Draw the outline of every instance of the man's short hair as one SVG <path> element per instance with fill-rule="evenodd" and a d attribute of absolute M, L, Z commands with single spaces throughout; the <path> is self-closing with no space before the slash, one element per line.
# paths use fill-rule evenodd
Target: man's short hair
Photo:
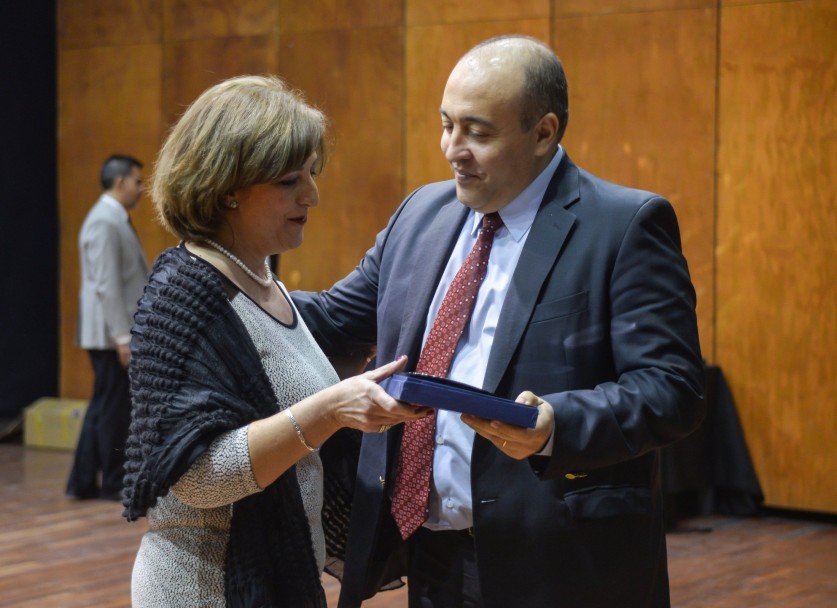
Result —
<path fill-rule="evenodd" d="M 101 186 L 105 190 L 111 190 L 117 177 L 126 177 L 131 174 L 133 167 L 142 168 L 143 164 L 135 158 L 127 155 L 113 154 L 107 158 L 102 167 L 100 177 Z"/>
<path fill-rule="evenodd" d="M 474 46 L 466 55 L 467 56 L 480 49 L 506 41 L 519 42 L 528 55 L 523 65 L 524 73 L 523 95 L 521 113 L 521 124 L 524 131 L 529 131 L 546 114 L 552 112 L 558 117 L 560 125 L 557 134 L 557 142 L 561 141 L 568 122 L 568 82 L 560 59 L 546 44 L 532 37 L 521 35 L 504 35 L 488 39 Z"/>

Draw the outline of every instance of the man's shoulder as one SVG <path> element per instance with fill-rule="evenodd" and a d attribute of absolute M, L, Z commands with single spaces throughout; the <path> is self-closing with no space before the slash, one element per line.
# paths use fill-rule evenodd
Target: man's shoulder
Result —
<path fill-rule="evenodd" d="M 446 204 L 456 199 L 456 189 L 454 180 L 446 180 L 444 181 L 434 182 L 423 185 L 414 190 L 407 198 L 408 201 L 412 201 L 421 202 L 427 204 Z"/>
<path fill-rule="evenodd" d="M 631 186 L 617 183 L 596 175 L 578 167 L 580 187 L 582 194 L 594 195 L 604 201 L 624 204 L 639 205 L 653 198 L 664 198 L 656 193 Z"/>
<path fill-rule="evenodd" d="M 609 181 L 578 167 L 578 197 L 569 208 L 578 223 L 579 229 L 592 236 L 592 242 L 602 242 L 607 240 L 607 234 L 619 243 L 626 231 L 632 226 L 643 226 L 648 222 L 676 226 L 670 222 L 676 216 L 674 208 L 670 201 L 660 194 L 639 188 Z"/>
<path fill-rule="evenodd" d="M 390 219 L 390 227 L 410 225 L 414 223 L 423 224 L 429 224 L 428 219 L 434 217 L 444 207 L 454 204 L 461 205 L 456 197 L 455 181 L 451 180 L 429 183 L 421 186 L 412 191 L 403 201 Z"/>
<path fill-rule="evenodd" d="M 86 216 L 82 226 L 83 231 L 94 226 L 118 226 L 122 219 L 119 214 L 119 210 L 115 208 L 104 200 L 103 198 L 99 198 L 91 207 Z"/>
<path fill-rule="evenodd" d="M 572 213 L 581 220 L 594 224 L 600 224 L 603 220 L 611 228 L 631 222 L 643 208 L 659 210 L 672 208 L 670 202 L 659 194 L 639 188 L 610 181 L 579 167 L 575 167 L 577 196 L 569 208 Z"/>

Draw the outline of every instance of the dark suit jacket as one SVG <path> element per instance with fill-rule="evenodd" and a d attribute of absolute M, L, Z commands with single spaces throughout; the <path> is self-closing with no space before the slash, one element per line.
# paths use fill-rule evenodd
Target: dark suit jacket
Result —
<path fill-rule="evenodd" d="M 473 443 L 471 475 L 477 560 L 485 606 L 580 607 L 668 606 L 669 602 L 664 528 L 657 449 L 693 431 L 703 418 L 703 370 L 696 325 L 695 294 L 681 249 L 677 220 L 670 204 L 659 196 L 610 184 L 579 169 L 565 156 L 553 177 L 528 237 L 500 316 L 483 388 L 512 399 L 527 389 L 549 401 L 556 413 L 553 456 L 511 460 L 478 435 Z M 407 353 L 413 367 L 418 359 L 428 306 L 468 210 L 456 200 L 453 181 L 423 186 L 405 200 L 356 269 L 326 293 L 293 294 L 300 311 L 327 353 L 341 353 L 376 341 L 381 363 Z M 362 446 L 340 606 L 355 606 L 404 569 L 404 550 L 389 512 L 389 496 L 402 428 L 383 434 L 366 434 Z"/>

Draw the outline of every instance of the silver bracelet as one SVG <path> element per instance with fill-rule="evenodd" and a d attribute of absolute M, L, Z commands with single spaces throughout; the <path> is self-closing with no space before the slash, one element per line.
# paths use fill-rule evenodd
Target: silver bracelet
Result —
<path fill-rule="evenodd" d="M 294 428 L 297 435 L 300 441 L 309 451 L 313 452 L 317 452 L 320 448 L 315 448 L 308 444 L 297 421 L 293 415 L 290 408 L 284 410 L 285 415 L 286 414 Z"/>

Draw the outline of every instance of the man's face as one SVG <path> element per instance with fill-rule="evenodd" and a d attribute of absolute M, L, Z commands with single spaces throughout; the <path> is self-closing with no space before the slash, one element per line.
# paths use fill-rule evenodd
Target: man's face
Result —
<path fill-rule="evenodd" d="M 116 191 L 117 197 L 126 209 L 131 210 L 137 206 L 144 190 L 143 181 L 141 171 L 138 167 L 133 166 L 129 175 L 124 177 L 118 178 L 118 182 L 116 185 Z"/>
<path fill-rule="evenodd" d="M 453 169 L 458 199 L 467 206 L 482 213 L 497 211 L 519 194 L 538 174 L 543 166 L 542 159 L 537 156 L 537 128 L 523 133 L 521 126 L 521 92 L 523 80 L 520 70 L 513 70 L 508 65 L 498 67 L 487 62 L 466 61 L 456 66 L 448 80 L 440 109 L 443 129 L 440 148 Z"/>

